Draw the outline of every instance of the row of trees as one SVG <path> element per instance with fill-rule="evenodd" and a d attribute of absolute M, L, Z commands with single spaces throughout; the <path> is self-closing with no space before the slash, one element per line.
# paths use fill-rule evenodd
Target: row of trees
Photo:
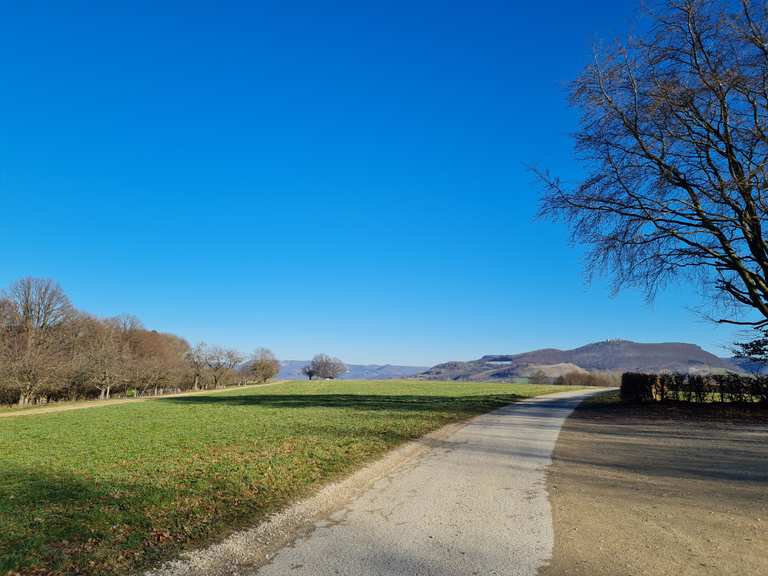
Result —
<path fill-rule="evenodd" d="M 193 347 L 176 335 L 147 330 L 136 318 L 129 316 L 100 319 L 75 309 L 57 283 L 47 279 L 25 278 L 14 283 L 0 297 L 0 403 L 24 405 L 58 400 L 105 399 L 116 396 L 143 396 L 190 390 L 213 389 L 250 380 L 265 382 L 279 372 L 279 362 L 269 350 L 260 349 L 250 358 L 245 371 L 241 369 L 244 359 L 236 350 L 201 343 Z"/>
<path fill-rule="evenodd" d="M 602 372 L 567 372 L 556 377 L 548 376 L 543 370 L 539 369 L 532 373 L 528 378 L 529 384 L 551 384 L 569 386 L 599 386 L 610 387 L 619 385 L 621 376 L 620 373 Z"/>

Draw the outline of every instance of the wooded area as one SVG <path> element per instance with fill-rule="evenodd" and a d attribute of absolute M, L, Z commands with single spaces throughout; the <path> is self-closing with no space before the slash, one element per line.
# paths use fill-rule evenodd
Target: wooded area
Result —
<path fill-rule="evenodd" d="M 103 320 L 76 309 L 57 283 L 48 279 L 24 278 L 11 285 L 0 297 L 0 404 L 41 404 L 57 400 L 102 399 L 118 396 L 148 396 L 191 390 L 215 389 L 236 383 L 244 383 L 253 375 L 237 371 L 244 359 L 236 350 L 200 343 L 193 347 L 176 335 L 146 329 L 137 318 L 125 315 Z M 269 350 L 258 349 L 249 365 L 254 367 L 253 379 L 262 382 L 274 376 L 280 365 Z"/>

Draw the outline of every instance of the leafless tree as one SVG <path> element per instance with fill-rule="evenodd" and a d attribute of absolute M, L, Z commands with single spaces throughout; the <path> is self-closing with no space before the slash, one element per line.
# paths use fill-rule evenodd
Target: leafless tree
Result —
<path fill-rule="evenodd" d="M 243 360 L 242 356 L 235 350 L 216 346 L 210 346 L 205 350 L 204 357 L 205 364 L 210 374 L 212 380 L 213 388 L 218 388 L 226 384 L 227 379 L 232 375 L 234 370 Z"/>
<path fill-rule="evenodd" d="M 138 321 L 130 317 L 119 317 L 111 321 L 120 331 L 122 340 L 126 343 L 133 384 L 142 396 L 151 391 L 156 395 L 165 390 L 178 391 L 189 386 L 186 382 L 189 378 L 189 367 L 186 361 L 189 344 L 177 336 L 144 329 Z"/>
<path fill-rule="evenodd" d="M 266 382 L 270 379 L 277 375 L 280 370 L 280 363 L 272 352 L 265 348 L 259 348 L 252 354 L 248 364 L 248 372 L 257 382 L 262 383 Z"/>
<path fill-rule="evenodd" d="M 310 380 L 311 380 L 315 377 L 316 373 L 313 367 L 311 362 L 303 367 L 302 366 L 301 372 Z"/>
<path fill-rule="evenodd" d="M 5 306 L 10 308 L 11 313 L 22 328 L 26 330 L 41 330 L 59 325 L 72 315 L 73 309 L 69 300 L 56 282 L 49 279 L 27 277 L 13 283 L 8 289 L 4 298 L 6 302 Z"/>
<path fill-rule="evenodd" d="M 671 0 L 649 15 L 648 32 L 597 55 L 571 87 L 571 101 L 581 112 L 581 125 L 575 136 L 577 151 L 589 174 L 573 187 L 545 173 L 541 174 L 547 188 L 540 213 L 570 223 L 574 239 L 589 246 L 588 272 L 612 271 L 616 290 L 627 284 L 642 287 L 650 298 L 673 277 L 693 278 L 709 289 L 719 310 L 716 321 L 758 327 L 768 327 L 768 249 L 763 232 L 768 206 L 768 15 L 764 1 Z"/>
<path fill-rule="evenodd" d="M 188 351 L 186 355 L 186 358 L 191 368 L 193 376 L 193 390 L 198 390 L 205 387 L 205 383 L 204 380 L 207 367 L 206 360 L 206 354 L 207 346 L 204 342 L 200 342 Z"/>
<path fill-rule="evenodd" d="M 543 370 L 539 369 L 532 373 L 529 377 L 529 383 L 534 384 L 548 384 L 551 380 Z"/>
<path fill-rule="evenodd" d="M 342 361 L 337 358 L 331 357 L 325 354 L 317 354 L 312 360 L 309 365 L 302 370 L 305 375 L 311 380 L 313 377 L 329 379 L 335 379 L 346 371 L 346 367 Z"/>
<path fill-rule="evenodd" d="M 116 323 L 95 321 L 83 357 L 88 380 L 99 393 L 99 399 L 110 399 L 113 390 L 127 383 L 130 359 L 126 343 L 123 339 L 119 327 Z"/>
<path fill-rule="evenodd" d="M 186 341 L 174 335 L 148 330 L 134 317 L 126 315 L 108 319 L 97 318 L 74 309 L 65 294 L 54 281 L 28 278 L 16 282 L 0 296 L 0 403 L 32 404 L 65 399 L 107 399 L 114 396 L 160 394 L 192 388 L 220 387 L 228 384 L 242 358 L 235 350 L 201 344 L 191 350 Z"/>
<path fill-rule="evenodd" d="M 0 300 L 0 319 L 3 323 L 2 338 L 0 345 L 0 361 L 7 386 L 15 389 L 18 394 L 18 403 L 22 405 L 31 403 L 42 390 L 51 386 L 60 376 L 63 348 L 64 324 L 73 317 L 74 311 L 68 299 L 56 282 L 48 279 L 24 278 L 12 284 Z"/>

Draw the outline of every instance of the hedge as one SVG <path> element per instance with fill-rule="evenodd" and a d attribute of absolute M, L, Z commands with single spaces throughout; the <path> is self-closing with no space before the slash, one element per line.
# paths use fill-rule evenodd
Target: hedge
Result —
<path fill-rule="evenodd" d="M 750 376 L 731 373 L 702 375 L 675 373 L 649 374 L 639 373 L 623 373 L 621 381 L 621 398 L 628 402 L 661 402 L 670 400 L 701 403 L 706 402 L 757 402 L 768 403 L 768 376 Z"/>

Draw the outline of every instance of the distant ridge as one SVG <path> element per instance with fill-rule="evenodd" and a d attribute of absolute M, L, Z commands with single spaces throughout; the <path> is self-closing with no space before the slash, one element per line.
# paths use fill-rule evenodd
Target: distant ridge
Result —
<path fill-rule="evenodd" d="M 590 344 L 570 350 L 562 350 L 550 348 L 512 355 L 486 355 L 477 360 L 465 362 L 450 362 L 436 365 L 419 376 L 425 379 L 487 380 L 527 376 L 539 370 L 550 376 L 556 376 L 568 371 L 611 372 L 670 372 L 701 373 L 741 371 L 741 367 L 729 359 L 720 358 L 696 345 L 688 343 L 641 343 L 624 340 L 608 340 Z"/>

